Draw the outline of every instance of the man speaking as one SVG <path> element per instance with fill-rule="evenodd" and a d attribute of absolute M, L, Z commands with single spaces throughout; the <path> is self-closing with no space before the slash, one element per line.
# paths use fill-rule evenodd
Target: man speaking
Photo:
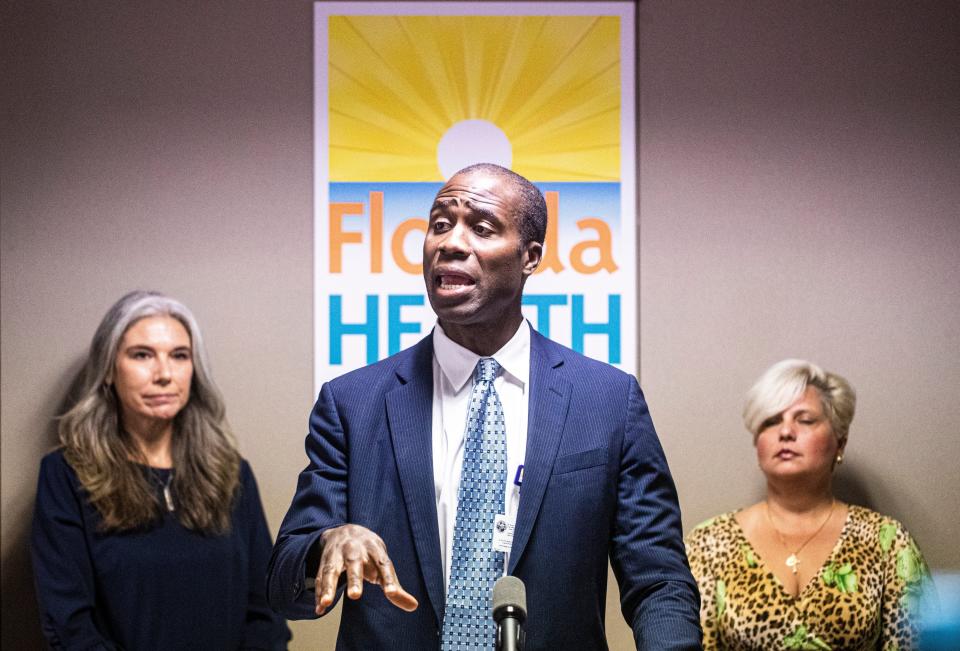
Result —
<path fill-rule="evenodd" d="M 527 586 L 526 650 L 606 649 L 604 618 L 608 557 L 620 584 L 622 612 L 632 628 L 638 649 L 700 649 L 699 596 L 685 559 L 676 491 L 636 378 L 539 336 L 521 316 L 521 290 L 541 260 L 547 213 L 542 193 L 525 178 L 496 165 L 478 164 L 457 172 L 440 190 L 431 209 L 423 250 L 423 271 L 429 301 L 439 320 L 432 333 L 408 350 L 325 383 L 310 418 L 306 449 L 309 461 L 279 533 L 269 568 L 268 592 L 271 605 L 291 619 L 323 615 L 346 590 L 337 649 L 474 650 L 494 648 L 495 625 L 491 616 L 491 589 L 499 576 L 514 575 Z"/>

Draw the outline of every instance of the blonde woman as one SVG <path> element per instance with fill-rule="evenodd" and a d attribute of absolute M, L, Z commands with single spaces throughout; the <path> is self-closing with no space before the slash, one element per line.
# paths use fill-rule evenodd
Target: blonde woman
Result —
<path fill-rule="evenodd" d="M 60 448 L 45 457 L 41 465 L 32 535 L 32 556 L 44 634 L 53 648 L 114 649 L 284 649 L 289 636 L 285 623 L 267 607 L 263 582 L 272 544 L 252 471 L 237 451 L 225 418 L 223 402 L 210 374 L 197 320 L 183 304 L 159 293 L 137 291 L 124 296 L 107 312 L 94 336 L 84 370 L 82 398 L 59 422 Z"/>
<path fill-rule="evenodd" d="M 915 542 L 899 522 L 863 507 L 842 503 L 833 495 L 832 474 L 843 461 L 856 402 L 854 390 L 845 379 L 803 360 L 785 360 L 768 369 L 748 393 L 744 414 L 745 427 L 753 434 L 759 468 L 766 478 L 766 498 L 757 504 L 713 518 L 697 527 L 687 538 L 688 557 L 702 594 L 701 613 L 705 649 L 898 649 L 902 651 L 917 646 L 917 612 L 929 573 Z"/>

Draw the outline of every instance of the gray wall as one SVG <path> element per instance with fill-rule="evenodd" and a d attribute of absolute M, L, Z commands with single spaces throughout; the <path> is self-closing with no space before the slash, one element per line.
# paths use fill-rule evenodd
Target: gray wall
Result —
<path fill-rule="evenodd" d="M 839 485 L 840 494 L 900 518 L 916 536 L 934 569 L 960 570 L 958 443 L 960 367 L 960 13 L 955 2 L 684 2 L 657 0 L 640 4 L 640 314 L 641 379 L 678 483 L 687 529 L 705 517 L 757 500 L 763 489 L 750 442 L 738 419 L 744 390 L 767 365 L 786 356 L 805 356 L 850 377 L 861 399 Z M 53 422 L 97 322 L 111 302 L 131 287 L 161 288 L 190 304 L 202 322 L 241 448 L 256 470 L 271 527 L 277 529 L 304 461 L 302 441 L 311 398 L 312 26 L 310 2 L 70 3 L 23 1 L 4 3 L 2 10 L 2 257 L 2 584 L 3 648 L 31 648 L 39 645 L 26 542 L 39 458 L 55 443 Z M 294 625 L 296 649 L 331 645 L 336 619 Z M 609 617 L 612 648 L 625 648 L 627 633 L 613 595 Z"/>

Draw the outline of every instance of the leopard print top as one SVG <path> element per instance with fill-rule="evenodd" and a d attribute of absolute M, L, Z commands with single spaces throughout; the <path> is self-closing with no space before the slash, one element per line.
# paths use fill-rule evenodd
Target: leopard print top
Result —
<path fill-rule="evenodd" d="M 899 651 L 916 648 L 918 643 L 917 616 L 930 575 L 916 544 L 900 523 L 866 508 L 850 505 L 846 522 L 836 544 L 817 576 L 795 597 L 789 595 L 748 542 L 732 511 L 700 524 L 687 537 L 687 553 L 702 596 L 701 615 L 705 650 L 723 649 L 736 650 L 789 649 L 824 651 L 832 649 Z"/>

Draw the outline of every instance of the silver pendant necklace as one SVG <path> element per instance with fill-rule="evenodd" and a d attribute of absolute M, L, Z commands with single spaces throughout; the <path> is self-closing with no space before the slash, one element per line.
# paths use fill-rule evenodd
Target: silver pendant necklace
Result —
<path fill-rule="evenodd" d="M 175 511 L 175 505 L 173 500 L 171 487 L 173 478 L 173 472 L 171 469 L 166 481 L 162 480 L 157 472 L 151 469 L 151 474 L 162 491 L 164 501 L 167 511 L 171 513 Z"/>
<path fill-rule="evenodd" d="M 175 506 L 172 498 L 171 485 L 173 477 L 172 471 L 168 478 L 163 487 L 163 493 L 166 505 L 168 512 L 175 512 Z"/>

